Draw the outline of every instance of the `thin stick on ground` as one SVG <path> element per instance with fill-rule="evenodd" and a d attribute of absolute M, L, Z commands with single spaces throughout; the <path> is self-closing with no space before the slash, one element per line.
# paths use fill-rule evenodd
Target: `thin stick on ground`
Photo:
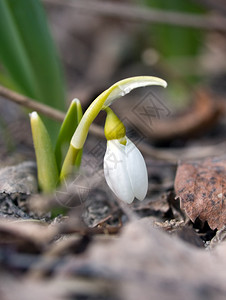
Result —
<path fill-rule="evenodd" d="M 48 117 L 57 121 L 63 121 L 65 114 L 62 112 L 58 110 L 36 101 L 33 99 L 27 97 L 11 90 L 7 88 L 0 85 L 0 95 L 5 98 L 14 102 L 22 106 L 27 108 L 38 112 L 43 114 Z"/>
<path fill-rule="evenodd" d="M 144 155 L 154 158 L 170 162 L 175 163 L 179 160 L 187 159 L 191 159 L 202 158 L 213 155 L 220 155 L 224 154 L 225 150 L 225 141 L 217 145 L 213 145 L 200 147 L 196 147 L 185 149 L 172 149 L 168 150 L 164 149 L 157 149 L 152 147 L 146 143 L 139 143 L 139 148 Z M 64 117 L 65 113 L 41 103 L 38 102 L 30 98 L 15 92 L 11 90 L 0 85 L 0 95 L 7 100 L 9 100 L 29 109 L 34 110 L 40 113 L 57 121 L 63 122 Z M 100 125 L 92 124 L 90 128 L 90 133 L 99 138 L 105 138 L 103 129 Z"/>
<path fill-rule="evenodd" d="M 98 16 L 111 17 L 117 18 L 123 21 L 141 22 L 150 23 L 158 23 L 181 26 L 182 27 L 191 27 L 200 29 L 211 30 L 217 30 L 226 31 L 226 18 L 218 15 L 205 15 L 188 13 L 184 13 L 173 11 L 167 11 L 156 9 L 151 9 L 147 7 L 129 4 L 120 3 L 116 3 L 108 1 L 85 0 L 72 0 L 74 1 L 69 0 L 65 1 L 59 0 L 44 0 L 45 3 L 53 5 L 62 6 L 68 6 L 75 9 L 75 12 L 80 13 L 88 13 L 93 14 Z"/>
<path fill-rule="evenodd" d="M 36 101 L 35 100 L 20 94 L 0 85 L 0 96 L 4 97 L 5 99 L 9 100 L 29 109 L 36 111 L 52 119 L 57 121 L 62 122 L 65 116 L 65 113 L 49 106 Z M 103 129 L 99 126 L 94 124 L 92 124 L 90 130 L 91 133 L 98 137 L 103 138 L 104 138 L 104 133 Z"/>

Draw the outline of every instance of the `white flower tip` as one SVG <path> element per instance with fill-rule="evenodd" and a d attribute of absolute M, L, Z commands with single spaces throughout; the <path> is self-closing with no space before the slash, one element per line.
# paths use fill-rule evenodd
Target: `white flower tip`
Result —
<path fill-rule="evenodd" d="M 167 87 L 167 82 L 161 78 L 149 76 L 137 76 L 135 77 L 127 78 L 116 83 L 108 89 L 110 92 L 106 100 L 105 101 L 104 106 L 106 107 L 112 104 L 113 101 L 129 93 L 134 89 L 153 85 L 158 85 L 163 87 Z"/>
<path fill-rule="evenodd" d="M 138 196 L 139 197 L 135 197 L 140 201 L 143 201 L 145 199 L 147 192 L 146 190 L 144 194 L 144 191 L 142 197 Z"/>
<path fill-rule="evenodd" d="M 29 118 L 33 119 L 37 119 L 38 117 L 38 113 L 35 111 L 34 111 L 28 115 L 31 117 Z"/>
<path fill-rule="evenodd" d="M 78 98 L 74 98 L 72 101 L 72 103 L 79 104 L 80 104 L 80 100 Z"/>
<path fill-rule="evenodd" d="M 134 200 L 136 198 L 132 197 L 134 198 L 120 199 L 121 200 L 127 203 L 127 204 L 131 204 Z"/>
<path fill-rule="evenodd" d="M 167 83 L 165 80 L 162 80 L 162 85 L 165 89 L 166 88 L 168 84 Z"/>

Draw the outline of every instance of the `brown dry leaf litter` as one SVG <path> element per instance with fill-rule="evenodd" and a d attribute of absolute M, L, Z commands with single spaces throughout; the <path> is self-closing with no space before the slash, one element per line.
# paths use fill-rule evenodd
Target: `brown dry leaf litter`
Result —
<path fill-rule="evenodd" d="M 135 201 L 131 206 L 121 205 L 113 200 L 107 188 L 94 185 L 81 205 L 77 206 L 77 192 L 74 196 L 68 189 L 68 199 L 74 198 L 76 207 L 72 206 L 68 213 L 68 217 L 51 220 L 27 220 L 10 218 L 7 213 L 0 223 L 0 299 L 55 299 L 70 300 L 74 299 L 101 300 L 114 300 L 153 299 L 178 300 L 182 298 L 196 300 L 212 299 L 217 300 L 225 299 L 225 230 L 221 230 L 212 243 L 209 252 L 201 248 L 203 243 L 198 234 L 187 223 L 183 222 L 178 201 L 174 201 L 173 185 L 175 170 L 175 165 L 147 161 L 150 187 L 147 197 L 143 202 Z M 11 199 L 10 191 L 5 197 L 18 205 L 17 199 Z M 48 197 L 44 197 L 43 202 L 48 202 Z M 55 201 L 59 204 L 60 199 L 55 197 Z M 159 230 L 152 228 L 156 226 L 163 230 Z M 43 195 L 38 195 L 39 201 Z M 33 202 L 31 196 L 28 202 Z M 21 170 L 20 164 L 17 172 Z M 167 231 L 170 235 L 162 231 Z"/>
<path fill-rule="evenodd" d="M 175 191 L 181 202 L 181 207 L 193 222 L 198 218 L 202 221 L 207 221 L 209 225 L 212 229 L 218 228 L 219 229 L 223 227 L 226 223 L 226 206 L 225 202 L 226 198 L 226 157 L 213 158 L 209 158 L 202 161 L 185 162 L 180 164 L 178 168 L 175 180 Z"/>
<path fill-rule="evenodd" d="M 64 300 L 79 299 L 89 299 L 128 300 L 139 299 L 144 300 L 148 299 L 177 300 L 181 299 L 200 300 L 208 299 L 221 300 L 225 299 L 226 290 L 225 285 L 225 268 L 226 264 L 225 255 L 225 241 L 210 252 L 191 247 L 176 237 L 171 237 L 165 233 L 153 228 L 150 218 L 133 221 L 124 226 L 120 234 L 116 236 L 107 235 L 103 236 L 96 235 L 91 237 L 78 234 L 63 236 L 59 235 L 60 224 L 51 225 L 47 227 L 39 224 L 30 226 L 32 224 L 17 222 L 0 224 L 0 228 L 5 230 L 5 236 L 10 236 L 14 232 L 22 231 L 26 228 L 27 236 L 34 231 L 34 236 L 39 237 L 38 250 L 37 255 L 30 247 L 26 252 L 13 249 L 9 252 L 5 248 L 4 261 L 2 256 L 1 264 L 5 268 L 1 270 L 0 290 L 1 299 L 47 299 L 60 299 Z M 23 268 L 23 275 L 18 282 L 14 274 Z M 0 241 L 5 241 L 1 236 Z M 40 237 L 44 237 L 42 243 Z"/>

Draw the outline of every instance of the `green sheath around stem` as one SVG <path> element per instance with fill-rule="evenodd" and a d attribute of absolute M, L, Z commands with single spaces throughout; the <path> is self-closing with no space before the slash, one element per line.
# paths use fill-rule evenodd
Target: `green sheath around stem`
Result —
<path fill-rule="evenodd" d="M 60 177 L 60 182 L 62 183 L 65 179 L 66 178 L 70 175 L 76 162 L 77 158 L 81 153 L 82 149 L 78 149 L 74 148 L 70 143 L 70 146 L 66 156 L 61 170 Z"/>

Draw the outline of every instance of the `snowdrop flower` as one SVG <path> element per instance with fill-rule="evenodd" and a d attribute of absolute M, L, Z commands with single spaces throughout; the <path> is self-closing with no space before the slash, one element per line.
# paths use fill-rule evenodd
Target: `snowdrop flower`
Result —
<path fill-rule="evenodd" d="M 128 203 L 132 203 L 135 197 L 140 200 L 144 199 L 146 195 L 148 187 L 148 178 L 147 171 L 144 159 L 137 147 L 126 137 L 126 144 L 124 145 L 120 143 L 120 140 L 111 140 L 107 141 L 107 149 L 104 158 L 104 172 L 107 183 L 110 188 L 118 198 Z"/>
<path fill-rule="evenodd" d="M 121 97 L 129 93 L 133 90 L 137 88 L 155 85 L 166 87 L 167 83 L 162 79 L 156 77 L 148 76 L 138 76 L 134 77 L 128 78 L 118 81 L 106 90 L 99 95 L 90 105 L 85 112 L 80 121 L 71 139 L 69 148 L 64 161 L 60 174 L 60 183 L 70 174 L 71 170 L 74 165 L 77 158 L 83 147 L 87 137 L 90 126 L 101 110 L 107 110 L 112 103 Z M 122 135 L 118 133 L 115 137 L 110 134 L 106 140 L 119 140 L 122 146 L 124 142 L 125 149 L 131 148 L 130 143 L 125 137 L 125 131 Z M 131 155 L 126 149 L 127 156 L 131 158 Z M 127 171 L 130 176 L 127 177 L 130 178 L 131 176 L 131 171 Z M 141 198 L 136 192 L 134 196 Z M 131 198 L 126 202 L 132 202 Z M 134 188 L 134 182 L 131 187 Z M 123 137 L 123 141 L 119 139 Z M 136 153 L 135 149 L 133 153 Z M 116 191 L 115 187 L 113 191 Z M 139 156 L 136 154 L 137 158 Z M 146 186 L 144 186 L 145 191 Z"/>
<path fill-rule="evenodd" d="M 144 159 L 137 147 L 125 136 L 125 128 L 123 124 L 112 111 L 108 107 L 107 112 L 107 116 L 105 126 L 105 135 L 107 139 L 107 149 L 104 158 L 104 172 L 106 181 L 110 188 L 118 198 L 127 203 L 132 203 L 135 197 L 140 200 L 144 199 L 146 195 L 148 187 L 148 178 L 147 171 Z"/>

